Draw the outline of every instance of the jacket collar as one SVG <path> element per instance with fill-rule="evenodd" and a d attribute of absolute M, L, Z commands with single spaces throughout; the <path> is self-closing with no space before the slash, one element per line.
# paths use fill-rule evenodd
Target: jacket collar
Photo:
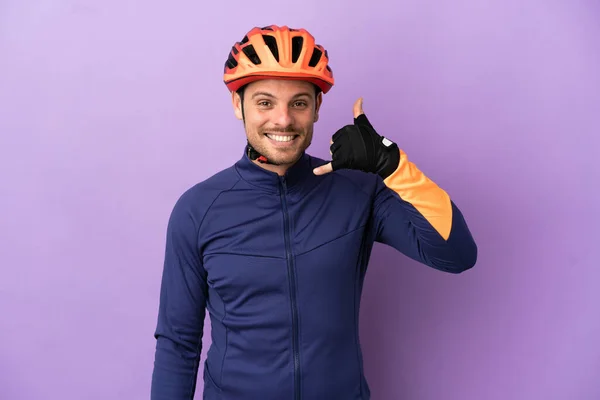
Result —
<path fill-rule="evenodd" d="M 252 161 L 245 152 L 240 160 L 235 163 L 235 168 L 242 179 L 253 185 L 272 192 L 279 192 L 284 181 L 288 189 L 295 187 L 312 174 L 311 157 L 304 151 L 296 163 L 289 168 L 284 176 L 280 177 L 277 173 L 266 170 Z"/>

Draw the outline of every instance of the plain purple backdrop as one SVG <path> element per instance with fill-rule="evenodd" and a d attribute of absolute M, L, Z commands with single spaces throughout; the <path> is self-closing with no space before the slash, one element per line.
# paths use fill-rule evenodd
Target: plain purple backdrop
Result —
<path fill-rule="evenodd" d="M 421 169 L 449 192 L 465 214 L 480 248 L 477 267 L 458 276 L 441 273 L 411 261 L 386 246 L 376 246 L 364 292 L 360 326 L 367 373 L 374 400 L 591 400 L 600 399 L 600 337 L 599 170 L 596 159 L 600 142 L 600 7 L 597 2 L 539 0 L 381 1 L 228 2 L 107 0 L 94 2 L 73 0 L 0 1 L 0 400 L 128 400 L 149 398 L 159 288 L 167 218 L 176 199 L 185 189 L 235 162 L 241 156 L 246 136 L 235 117 L 221 75 L 228 51 L 251 27 L 276 24 L 308 28 L 328 50 L 338 84 L 325 98 L 311 154 L 327 158 L 330 134 L 351 121 L 353 101 L 364 96 L 364 109 L 379 132 L 395 139 Z"/>

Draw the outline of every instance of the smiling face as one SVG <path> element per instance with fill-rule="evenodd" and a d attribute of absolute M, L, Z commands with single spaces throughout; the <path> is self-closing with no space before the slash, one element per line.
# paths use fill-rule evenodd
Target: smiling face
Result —
<path fill-rule="evenodd" d="M 240 95 L 233 93 L 233 104 L 236 117 L 241 120 L 245 118 L 245 126 L 247 138 L 254 149 L 269 159 L 273 165 L 263 165 L 263 167 L 282 174 L 299 159 L 301 155 L 309 146 L 312 140 L 314 123 L 318 120 L 318 113 L 322 99 L 321 92 L 316 96 L 314 84 L 303 81 L 273 79 L 257 81 L 247 85 L 243 97 L 243 115 Z"/>

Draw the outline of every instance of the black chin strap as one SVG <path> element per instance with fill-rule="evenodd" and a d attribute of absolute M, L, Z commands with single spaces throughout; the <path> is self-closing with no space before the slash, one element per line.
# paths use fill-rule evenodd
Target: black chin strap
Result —
<path fill-rule="evenodd" d="M 267 158 L 258 152 L 248 143 L 247 145 L 246 152 L 247 156 L 252 160 L 256 160 L 264 164 L 270 164 L 270 163 Z"/>

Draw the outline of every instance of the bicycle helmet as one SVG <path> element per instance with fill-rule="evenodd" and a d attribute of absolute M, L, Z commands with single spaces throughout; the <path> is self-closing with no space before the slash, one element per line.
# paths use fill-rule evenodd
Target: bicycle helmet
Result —
<path fill-rule="evenodd" d="M 224 67 L 224 82 L 230 91 L 234 92 L 245 85 L 260 79 L 291 79 L 308 81 L 319 87 L 326 94 L 334 84 L 334 80 L 332 70 L 328 64 L 329 60 L 327 51 L 320 45 L 315 43 L 314 37 L 304 29 L 292 29 L 285 26 L 270 25 L 262 28 L 255 27 L 246 34 L 241 42 L 236 42 L 232 47 Z"/>

